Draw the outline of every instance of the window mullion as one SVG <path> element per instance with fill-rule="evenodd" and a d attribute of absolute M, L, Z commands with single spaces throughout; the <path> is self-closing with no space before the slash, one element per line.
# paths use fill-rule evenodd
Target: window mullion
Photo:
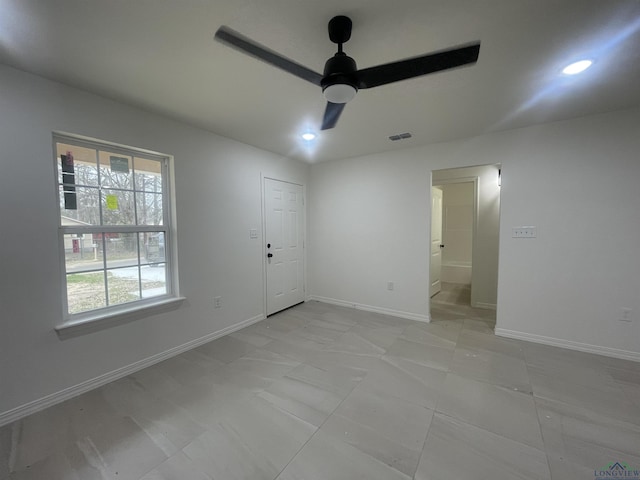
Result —
<path fill-rule="evenodd" d="M 168 258 L 173 250 L 172 243 L 172 239 L 170 235 L 170 224 L 169 220 L 171 215 L 170 208 L 170 200 L 171 192 L 169 186 L 168 176 L 169 164 L 168 159 L 165 158 L 162 162 L 161 173 L 162 200 L 163 210 L 163 224 L 166 228 L 164 233 L 165 241 L 165 259 L 165 283 L 170 291 L 174 291 L 172 267 L 172 259 Z"/>

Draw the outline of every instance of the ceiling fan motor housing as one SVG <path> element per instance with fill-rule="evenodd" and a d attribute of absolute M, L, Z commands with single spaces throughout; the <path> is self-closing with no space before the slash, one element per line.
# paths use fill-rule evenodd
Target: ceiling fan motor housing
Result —
<path fill-rule="evenodd" d="M 355 73 L 357 69 L 356 63 L 353 59 L 342 52 L 338 52 L 325 63 L 324 76 L 321 81 L 321 85 L 324 94 L 328 101 L 335 103 L 345 103 L 353 98 L 358 89 L 355 77 Z M 332 92 L 341 92 L 340 95 L 334 96 Z"/>

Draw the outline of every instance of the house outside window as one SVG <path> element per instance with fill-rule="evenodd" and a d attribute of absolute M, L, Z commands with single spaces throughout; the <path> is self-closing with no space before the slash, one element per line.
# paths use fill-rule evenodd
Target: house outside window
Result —
<path fill-rule="evenodd" d="M 139 150 L 54 133 L 54 152 L 58 184 L 60 252 L 64 268 L 64 316 L 66 321 L 104 316 L 134 308 L 152 305 L 175 296 L 172 280 L 171 241 L 171 210 L 169 190 L 169 158 Z"/>

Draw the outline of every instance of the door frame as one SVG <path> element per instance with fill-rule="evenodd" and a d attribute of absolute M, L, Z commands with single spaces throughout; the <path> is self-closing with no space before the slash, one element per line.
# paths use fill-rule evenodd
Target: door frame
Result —
<path fill-rule="evenodd" d="M 478 222 L 479 192 L 478 184 L 479 182 L 479 177 L 477 176 L 462 177 L 446 179 L 440 181 L 435 185 L 433 179 L 433 171 L 431 171 L 430 179 L 431 179 L 430 191 L 432 196 L 432 190 L 434 186 L 439 186 L 452 184 L 465 183 L 473 183 L 474 192 L 473 196 L 474 200 L 472 226 L 472 249 L 471 256 L 472 270 L 473 268 L 474 258 L 476 250 L 477 226 Z M 473 278 L 472 276 L 470 297 L 473 298 Z M 431 263 L 431 259 L 429 256 L 429 273 L 430 275 Z M 431 225 L 429 225 L 429 238 L 431 238 Z M 431 301 L 431 297 L 429 297 L 429 311 L 430 313 Z M 476 308 L 473 304 L 473 301 L 470 301 L 470 306 Z M 448 169 L 436 169 L 439 170 L 450 170 Z M 444 219 L 444 212 L 443 214 L 443 221 Z"/>
<path fill-rule="evenodd" d="M 433 251 L 433 233 L 434 203 L 434 190 L 436 189 L 440 190 L 440 243 L 442 246 L 444 242 L 443 236 L 444 232 L 443 226 L 444 220 L 444 207 L 443 203 L 444 193 L 439 185 L 432 185 L 430 190 L 431 194 L 431 213 L 430 236 L 429 261 L 429 300 L 439 293 L 440 293 L 442 284 L 441 278 L 442 274 L 442 259 L 443 249 L 441 246 L 439 251 L 440 255 L 440 271 L 438 277 L 438 282 L 440 283 L 440 287 L 436 293 L 432 294 L 431 288 L 433 284 L 431 276 L 433 265 L 432 261 L 434 256 Z"/>
<path fill-rule="evenodd" d="M 302 187 L 303 216 L 302 223 L 303 237 L 302 241 L 303 259 L 303 276 L 302 281 L 304 296 L 304 302 L 308 302 L 307 279 L 307 249 L 306 245 L 307 233 L 307 214 L 306 185 L 295 180 L 279 178 L 271 175 L 267 175 L 261 172 L 260 177 L 261 216 L 261 244 L 260 249 L 262 257 L 262 280 L 263 287 L 262 291 L 263 297 L 263 306 L 262 313 L 263 319 L 267 317 L 267 299 L 268 295 L 267 288 L 267 262 L 266 239 L 266 221 L 265 180 L 269 179 Z"/>

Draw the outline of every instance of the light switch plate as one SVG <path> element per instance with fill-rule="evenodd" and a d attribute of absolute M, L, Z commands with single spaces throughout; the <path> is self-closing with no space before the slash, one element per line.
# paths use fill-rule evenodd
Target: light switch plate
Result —
<path fill-rule="evenodd" d="M 533 226 L 522 226 L 518 227 L 512 227 L 512 238 L 537 238 L 537 227 Z"/>

